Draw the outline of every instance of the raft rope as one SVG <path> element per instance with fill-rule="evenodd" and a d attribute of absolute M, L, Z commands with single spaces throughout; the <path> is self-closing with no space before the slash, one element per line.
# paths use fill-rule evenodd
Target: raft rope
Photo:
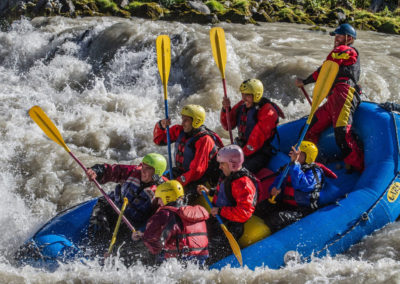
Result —
<path fill-rule="evenodd" d="M 400 171 L 395 172 L 396 176 L 395 176 L 387 187 L 386 189 L 376 201 L 367 211 L 363 212 L 355 224 L 349 228 L 346 232 L 342 234 L 336 239 L 330 243 L 326 245 L 320 250 L 312 254 L 312 256 L 317 255 L 318 255 L 333 245 L 338 242 L 342 239 L 352 231 L 362 222 L 368 221 L 369 217 L 369 215 L 375 208 L 386 194 L 394 182 L 399 177 Z M 398 151 L 398 156 L 400 152 L 400 148 L 399 135 L 396 120 L 394 112 L 390 112 L 392 116 L 395 127 L 397 145 Z M 311 256 L 307 257 L 303 259 L 308 261 L 311 260 Z"/>

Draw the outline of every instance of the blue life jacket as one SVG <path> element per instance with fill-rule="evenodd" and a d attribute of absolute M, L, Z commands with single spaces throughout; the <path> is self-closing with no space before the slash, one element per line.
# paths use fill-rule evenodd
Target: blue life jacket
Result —
<path fill-rule="evenodd" d="M 124 213 L 129 220 L 136 226 L 140 226 L 144 224 L 152 214 L 152 201 L 154 193 L 150 188 L 153 184 L 142 184 L 139 179 L 134 177 L 130 177 L 122 186 L 118 185 L 115 189 L 112 196 L 116 205 L 120 208 L 122 207 L 124 197 L 127 197 L 129 202 Z"/>
<path fill-rule="evenodd" d="M 217 201 L 215 205 L 216 207 L 233 206 L 237 203 L 235 202 L 234 202 L 229 198 L 227 196 L 224 181 L 222 181 L 219 186 L 218 197 Z M 227 189 L 230 190 L 232 189 Z"/>

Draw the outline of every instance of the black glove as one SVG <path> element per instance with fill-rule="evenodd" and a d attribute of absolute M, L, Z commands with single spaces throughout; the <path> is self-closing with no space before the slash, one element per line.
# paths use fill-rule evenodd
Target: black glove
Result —
<path fill-rule="evenodd" d="M 390 102 L 387 102 L 379 104 L 379 106 L 388 111 L 393 111 L 400 112 L 400 104 L 398 104 Z"/>
<path fill-rule="evenodd" d="M 95 172 L 97 176 L 96 179 L 97 181 L 101 181 L 101 180 L 103 177 L 105 171 L 105 167 L 104 164 L 97 164 L 91 167 L 91 169 Z"/>

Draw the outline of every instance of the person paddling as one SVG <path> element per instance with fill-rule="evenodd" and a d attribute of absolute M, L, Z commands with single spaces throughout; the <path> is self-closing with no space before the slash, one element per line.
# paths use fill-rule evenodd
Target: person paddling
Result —
<path fill-rule="evenodd" d="M 243 82 L 240 86 L 240 91 L 242 95 L 242 100 L 235 105 L 229 112 L 229 118 L 227 117 L 226 108 L 231 109 L 231 104 L 228 97 L 224 97 L 222 103 L 222 109 L 220 115 L 220 120 L 224 129 L 228 130 L 228 118 L 232 128 L 238 127 L 238 136 L 235 140 L 235 144 L 239 145 L 243 150 L 245 157 L 244 166 L 251 172 L 256 173 L 265 166 L 269 159 L 277 151 L 271 146 L 271 142 L 277 132 L 276 128 L 279 121 L 279 117 L 284 118 L 284 114 L 278 106 L 263 96 L 264 87 L 261 81 L 257 79 L 250 79 Z"/>
<path fill-rule="evenodd" d="M 360 76 L 360 60 L 358 51 L 352 46 L 356 37 L 356 31 L 350 24 L 346 23 L 336 28 L 330 35 L 335 36 L 334 41 L 334 47 L 325 60 L 330 60 L 339 64 L 339 71 L 326 102 L 316 111 L 311 122 L 305 138 L 317 144 L 321 132 L 331 125 L 333 125 L 336 142 L 344 157 L 344 161 L 349 172 L 353 169 L 361 172 L 364 168 L 364 155 L 358 144 L 352 129 L 352 122 L 354 113 L 360 103 L 361 88 L 358 84 Z M 320 68 L 319 68 L 305 79 L 296 78 L 295 85 L 300 88 L 307 84 L 316 82 L 318 77 Z"/>
<path fill-rule="evenodd" d="M 205 208 L 199 205 L 193 206 L 187 206 L 184 199 L 184 190 L 182 185 L 176 180 L 172 180 L 159 185 L 156 190 L 155 196 L 159 206 L 158 210 L 149 220 L 146 226 L 144 233 L 138 232 L 133 233 L 132 237 L 134 241 L 142 240 L 149 251 L 152 255 L 156 256 L 156 264 L 170 258 L 176 258 L 182 261 L 194 261 L 202 265 L 208 257 L 208 244 L 207 229 L 205 221 L 209 218 L 209 214 Z"/>
<path fill-rule="evenodd" d="M 154 202 L 154 193 L 157 186 L 165 181 L 162 175 L 166 169 L 167 164 L 166 160 L 162 155 L 155 153 L 148 153 L 142 160 L 141 165 L 103 164 L 96 164 L 87 170 L 87 175 L 90 180 L 96 180 L 101 184 L 112 182 L 119 183 L 114 190 L 109 196 L 118 207 L 122 207 L 124 197 L 128 197 L 128 205 L 124 214 L 135 228 L 138 229 L 146 224 L 147 220 L 154 212 L 157 206 Z M 111 238 L 113 229 L 117 220 L 118 216 L 109 205 L 104 198 L 99 198 L 97 203 L 93 209 L 89 222 L 88 235 L 90 244 L 96 247 L 97 254 L 101 254 L 108 244 Z M 125 226 L 121 226 L 119 235 L 119 239 L 124 239 L 123 235 L 130 232 Z"/>
<path fill-rule="evenodd" d="M 257 198 L 256 181 L 254 177 L 246 168 L 242 167 L 244 160 L 244 155 L 242 149 L 237 145 L 229 145 L 224 147 L 218 152 L 217 159 L 219 166 L 223 173 L 224 178 L 220 180 L 215 190 L 209 190 L 203 184 L 197 187 L 198 192 L 204 191 L 211 196 L 215 196 L 212 201 L 213 207 L 210 212 L 214 217 L 218 214 L 221 218 L 226 227 L 236 240 L 240 238 L 244 231 L 244 223 L 250 219 L 255 209 Z M 210 264 L 223 258 L 232 253 L 231 247 L 216 218 L 210 218 L 207 222 L 207 226 L 210 240 Z"/>
<path fill-rule="evenodd" d="M 277 231 L 297 221 L 316 210 L 319 205 L 318 201 L 325 183 L 325 172 L 336 179 L 336 175 L 327 168 L 321 164 L 316 164 L 315 160 L 318 154 L 318 149 L 315 144 L 309 141 L 302 141 L 297 151 L 294 146 L 289 154 L 291 161 L 289 168 L 289 174 L 284 180 L 280 189 L 276 188 L 282 173 L 276 177 L 270 188 L 270 195 L 275 197 L 276 205 L 266 199 L 257 205 L 255 215 L 261 217 L 273 232 Z"/>
<path fill-rule="evenodd" d="M 218 180 L 220 173 L 216 160 L 216 156 L 219 148 L 223 146 L 221 139 L 216 133 L 210 130 L 204 125 L 205 117 L 205 112 L 204 108 L 198 105 L 187 105 L 183 107 L 181 112 L 182 118 L 181 124 L 170 127 L 170 141 L 175 143 L 175 167 L 172 169 L 173 177 L 183 185 L 185 189 L 185 193 L 190 203 L 198 197 L 196 190 L 197 185 L 203 183 L 208 183 L 214 186 Z M 170 119 L 163 119 L 156 123 L 153 133 L 153 141 L 158 145 L 167 145 L 167 136 L 166 129 L 167 125 L 171 125 Z"/>

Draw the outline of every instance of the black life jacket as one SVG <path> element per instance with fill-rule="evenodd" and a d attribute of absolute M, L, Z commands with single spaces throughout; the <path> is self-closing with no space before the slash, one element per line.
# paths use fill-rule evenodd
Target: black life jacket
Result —
<path fill-rule="evenodd" d="M 361 101 L 360 96 L 362 92 L 361 86 L 358 83 L 358 82 L 360 78 L 361 69 L 360 64 L 360 58 L 358 50 L 354 47 L 349 45 L 349 49 L 348 49 L 342 52 L 345 52 L 352 49 L 356 51 L 357 55 L 357 59 L 355 63 L 351 65 L 346 66 L 344 65 L 339 66 L 339 70 L 334 84 L 333 85 L 336 83 L 341 83 L 343 82 L 349 85 L 354 88 L 355 88 L 355 92 L 354 92 L 358 101 Z"/>
<path fill-rule="evenodd" d="M 258 121 L 258 112 L 266 103 L 271 104 L 278 114 L 278 118 L 275 123 L 275 127 L 273 131 L 273 135 L 269 139 L 265 141 L 262 148 L 264 152 L 270 152 L 270 144 L 274 136 L 277 132 L 276 127 L 279 123 L 279 117 L 285 118 L 283 111 L 279 107 L 279 106 L 266 98 L 262 97 L 260 101 L 254 104 L 251 108 L 247 109 L 245 104 L 241 105 L 238 110 L 237 114 L 237 118 L 238 136 L 235 140 L 236 144 L 243 148 L 246 144 L 252 132 Z"/>
<path fill-rule="evenodd" d="M 219 195 L 217 201 L 221 201 L 227 204 L 219 205 L 220 206 L 236 206 L 237 204 L 236 200 L 235 199 L 232 194 L 232 189 L 231 185 L 233 181 L 242 177 L 246 176 L 250 178 L 254 184 L 256 188 L 256 192 L 253 201 L 253 206 L 255 206 L 257 202 L 258 196 L 259 181 L 258 180 L 252 173 L 245 168 L 242 168 L 242 169 L 238 171 L 233 173 L 227 177 L 226 177 L 220 182 L 223 183 L 222 190 L 224 190 L 224 194 L 222 192 L 217 195 Z M 226 200 L 223 200 L 225 201 L 220 200 L 221 194 L 226 196 Z"/>

